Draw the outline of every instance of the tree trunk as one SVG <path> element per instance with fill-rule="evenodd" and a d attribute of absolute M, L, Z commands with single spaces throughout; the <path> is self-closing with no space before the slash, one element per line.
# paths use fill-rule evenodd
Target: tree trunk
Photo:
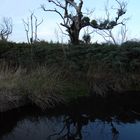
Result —
<path fill-rule="evenodd" d="M 80 31 L 76 29 L 70 29 L 69 34 L 70 39 L 70 43 L 74 45 L 78 45 L 79 43 L 79 35 Z"/>

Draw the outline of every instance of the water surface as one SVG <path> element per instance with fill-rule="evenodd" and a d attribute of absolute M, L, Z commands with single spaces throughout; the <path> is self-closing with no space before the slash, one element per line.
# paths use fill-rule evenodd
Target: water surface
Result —
<path fill-rule="evenodd" d="M 80 105 L 78 108 L 77 106 L 63 110 L 53 110 L 44 112 L 37 108 L 31 107 L 27 107 L 14 110 L 4 113 L 0 113 L 0 140 L 140 140 L 140 115 L 137 110 L 134 110 L 134 108 L 127 108 L 123 106 L 116 108 L 110 106 L 104 107 L 94 107 L 90 105 L 84 107 Z"/>

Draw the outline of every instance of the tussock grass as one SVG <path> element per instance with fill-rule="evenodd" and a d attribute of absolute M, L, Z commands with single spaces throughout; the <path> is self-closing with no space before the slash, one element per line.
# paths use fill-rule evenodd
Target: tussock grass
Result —
<path fill-rule="evenodd" d="M 20 79 L 23 72 L 24 71 L 20 68 L 16 69 L 12 69 L 8 67 L 7 67 L 4 63 L 0 65 L 0 94 L 0 112 L 2 111 L 6 111 L 10 109 L 17 108 L 17 107 L 25 105 L 25 102 L 27 102 L 23 99 L 25 99 L 22 94 L 20 94 L 18 86 L 19 79 Z"/>
<path fill-rule="evenodd" d="M 11 69 L 7 67 L 2 67 L 2 65 L 1 64 L 0 77 L 0 101 L 7 103 L 7 104 L 11 102 L 12 103 L 16 106 L 18 106 L 18 103 L 17 105 L 15 104 L 19 102 L 17 101 L 15 102 L 16 98 L 18 100 L 19 97 L 25 97 L 33 103 L 42 108 L 43 109 L 53 107 L 57 104 L 64 102 L 64 100 L 62 96 L 63 89 L 65 84 L 64 77 L 61 72 L 57 69 L 53 67 L 51 68 L 47 68 L 42 66 L 37 68 L 38 69 L 28 71 L 20 67 L 17 69 Z"/>
<path fill-rule="evenodd" d="M 20 78 L 21 78 L 21 74 L 25 71 L 19 67 L 18 69 L 12 69 L 4 65 L 7 65 L 5 64 L 1 64 L 0 69 L 1 67 L 0 72 L 0 90 L 5 89 L 9 90 L 16 89 L 17 89 L 17 84 Z"/>
<path fill-rule="evenodd" d="M 130 91 L 140 91 L 140 74 L 136 73 L 126 72 L 116 72 L 115 70 L 100 66 L 96 67 L 96 68 L 94 67 L 90 68 L 87 74 L 87 78 L 89 83 L 89 87 L 93 93 L 98 94 L 96 95 L 107 96 L 108 94 L 119 93 L 126 93 Z"/>
<path fill-rule="evenodd" d="M 29 73 L 25 75 L 22 78 L 18 84 L 18 88 L 19 87 L 21 92 L 28 96 L 29 100 L 30 100 L 38 106 L 42 108 L 43 109 L 54 107 L 57 104 L 64 102 L 64 100 L 62 96 L 64 85 L 65 81 L 64 80 L 61 72 L 55 68 L 54 67 L 50 68 L 44 67 L 46 66 L 38 67 L 37 69 L 33 70 Z"/>
<path fill-rule="evenodd" d="M 54 66 L 50 67 L 46 66 L 39 66 L 35 69 L 30 70 L 24 69 L 20 67 L 18 69 L 14 69 L 6 67 L 5 68 L 5 64 L 3 64 L 2 66 L 1 64 L 0 79 L 0 98 L 1 102 L 3 99 L 3 103 L 8 105 L 9 107 L 11 103 L 16 107 L 17 106 L 18 108 L 19 101 L 17 100 L 21 100 L 22 97 L 27 99 L 29 103 L 35 104 L 39 107 L 44 110 L 47 108 L 52 108 L 56 106 L 58 104 L 67 103 L 73 99 L 74 99 L 80 96 L 84 96 L 87 92 L 86 93 L 87 86 L 85 89 L 85 84 L 78 79 L 73 79 L 75 78 L 69 71 L 64 69 L 64 68 Z"/>

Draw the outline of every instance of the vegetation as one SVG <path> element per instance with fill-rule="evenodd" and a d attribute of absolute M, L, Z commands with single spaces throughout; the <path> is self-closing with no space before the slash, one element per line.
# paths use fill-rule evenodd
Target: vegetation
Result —
<path fill-rule="evenodd" d="M 0 42 L 0 64 L 1 68 L 0 75 L 0 96 L 4 93 L 10 99 L 11 93 L 25 97 L 31 102 L 35 104 L 43 109 L 49 108 L 61 103 L 66 104 L 72 100 L 82 96 L 103 96 L 105 97 L 111 94 L 127 93 L 129 91 L 134 91 L 132 92 L 140 91 L 140 42 L 126 42 L 120 46 L 104 44 L 86 44 L 74 46 L 70 46 L 66 44 L 52 44 L 45 42 L 41 42 L 35 43 L 31 45 L 23 43 L 24 44 L 19 44 L 11 42 Z"/>

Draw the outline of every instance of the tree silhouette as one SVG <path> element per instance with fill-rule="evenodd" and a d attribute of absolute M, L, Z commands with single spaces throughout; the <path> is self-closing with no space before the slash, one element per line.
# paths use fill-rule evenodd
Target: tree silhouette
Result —
<path fill-rule="evenodd" d="M 47 9 L 45 5 L 43 5 L 41 6 L 44 11 L 49 12 L 53 12 L 58 14 L 62 19 L 62 23 L 59 24 L 64 27 L 65 27 L 69 37 L 72 44 L 79 44 L 79 35 L 82 28 L 89 26 L 95 29 L 103 30 L 107 30 L 111 29 L 120 24 L 124 24 L 123 21 L 124 20 L 120 21 L 120 17 L 122 17 L 126 12 L 126 6 L 125 2 L 119 2 L 118 0 L 114 0 L 117 2 L 118 6 L 116 14 L 117 14 L 115 18 L 113 20 L 105 19 L 101 22 L 97 22 L 97 20 L 93 19 L 92 21 L 87 15 L 85 16 L 82 11 L 83 4 L 83 0 L 79 0 L 79 3 L 74 1 L 75 0 L 65 0 L 61 1 L 57 0 L 49 0 L 47 1 L 51 3 L 56 7 L 53 9 Z M 73 10 L 71 12 L 71 9 L 75 9 Z"/>
<path fill-rule="evenodd" d="M 33 43 L 38 41 L 39 40 L 37 34 L 38 36 L 38 27 L 42 24 L 43 20 L 43 19 L 39 22 L 38 23 L 38 19 L 35 15 L 34 12 L 31 12 L 30 17 L 29 15 L 29 19 L 28 17 L 26 22 L 23 18 L 23 20 L 24 28 L 26 33 L 27 41 L 29 44 L 33 44 Z"/>
<path fill-rule="evenodd" d="M 5 41 L 7 41 L 9 37 L 10 34 L 11 36 L 13 29 L 13 27 L 12 20 L 13 19 L 4 17 L 2 23 L 0 25 L 0 40 Z"/>

